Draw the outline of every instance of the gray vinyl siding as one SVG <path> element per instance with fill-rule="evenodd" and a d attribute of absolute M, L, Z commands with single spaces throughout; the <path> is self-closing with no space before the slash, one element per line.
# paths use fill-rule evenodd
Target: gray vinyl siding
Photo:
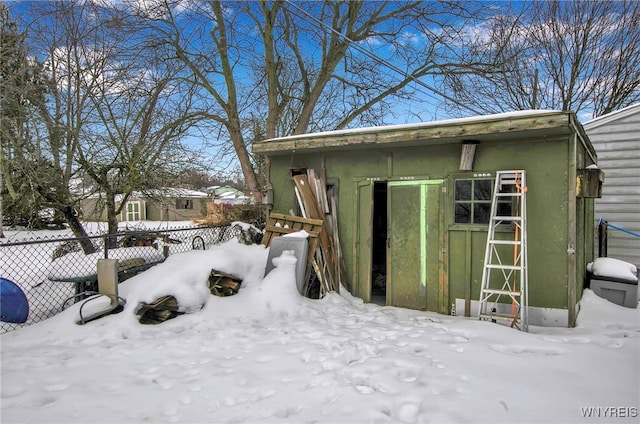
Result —
<path fill-rule="evenodd" d="M 640 104 L 638 104 L 596 119 L 583 125 L 598 155 L 598 165 L 605 173 L 605 180 L 602 191 L 602 198 L 596 199 L 595 208 L 595 220 L 602 218 L 610 223 L 636 233 L 640 233 Z M 609 227 L 608 238 L 608 256 L 626 261 L 640 266 L 640 238 Z"/>

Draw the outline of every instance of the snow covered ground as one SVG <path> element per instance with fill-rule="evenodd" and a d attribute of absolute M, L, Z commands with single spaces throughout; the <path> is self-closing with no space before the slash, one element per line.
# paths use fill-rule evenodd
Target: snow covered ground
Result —
<path fill-rule="evenodd" d="M 473 318 L 455 317 L 367 304 L 343 291 L 316 301 L 302 297 L 296 290 L 293 258 L 284 255 L 271 273 L 263 276 L 268 252 L 263 246 L 246 246 L 233 241 L 205 250 L 171 255 L 167 261 L 119 285 L 121 295 L 128 300 L 124 312 L 77 326 L 79 303 L 47 321 L 1 335 L 1 423 L 294 423 L 559 422 L 639 422 L 640 392 L 640 310 L 620 307 L 585 290 L 576 329 L 530 327 L 530 334 Z M 139 325 L 134 310 L 140 301 L 149 302 L 168 293 L 175 296 L 186 314 L 158 325 Z M 223 298 L 210 295 L 206 280 L 212 268 L 238 275 L 244 280 L 238 295 Z"/>

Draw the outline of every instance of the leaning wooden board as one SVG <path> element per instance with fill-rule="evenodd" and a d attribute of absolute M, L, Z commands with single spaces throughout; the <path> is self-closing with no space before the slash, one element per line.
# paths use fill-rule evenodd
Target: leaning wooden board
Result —
<path fill-rule="evenodd" d="M 326 266 L 329 287 L 339 293 L 339 285 L 335 273 L 333 245 L 332 241 L 329 236 L 326 227 L 328 225 L 324 219 L 324 214 L 313 193 L 306 175 L 297 175 L 293 177 L 298 190 L 306 212 L 309 218 L 318 219 L 323 219 L 324 223 L 319 236 L 320 242 L 320 246 Z"/>

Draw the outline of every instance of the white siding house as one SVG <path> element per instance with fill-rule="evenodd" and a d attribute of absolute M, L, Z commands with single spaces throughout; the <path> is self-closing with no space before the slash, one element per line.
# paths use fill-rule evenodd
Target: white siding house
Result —
<path fill-rule="evenodd" d="M 636 234 L 640 234 L 640 103 L 626 108 L 604 115 L 584 124 L 584 128 L 597 152 L 598 160 L 598 167 L 604 171 L 605 179 L 602 189 L 602 197 L 595 201 L 595 220 L 603 219 L 611 224 Z M 609 227 L 608 232 L 608 256 L 626 261 L 640 266 L 640 238 L 621 230 Z"/>

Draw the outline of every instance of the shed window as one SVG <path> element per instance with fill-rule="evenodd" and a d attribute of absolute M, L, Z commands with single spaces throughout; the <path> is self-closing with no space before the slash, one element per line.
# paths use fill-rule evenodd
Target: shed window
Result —
<path fill-rule="evenodd" d="M 193 200 L 191 199 L 176 199 L 176 209 L 193 209 Z"/>
<path fill-rule="evenodd" d="M 459 179 L 455 181 L 454 196 L 454 209 L 455 217 L 454 222 L 458 224 L 488 224 L 490 216 L 492 195 L 494 183 L 494 179 Z M 505 215 L 507 216 L 511 214 L 511 200 L 499 200 L 498 205 L 498 215 Z"/>

